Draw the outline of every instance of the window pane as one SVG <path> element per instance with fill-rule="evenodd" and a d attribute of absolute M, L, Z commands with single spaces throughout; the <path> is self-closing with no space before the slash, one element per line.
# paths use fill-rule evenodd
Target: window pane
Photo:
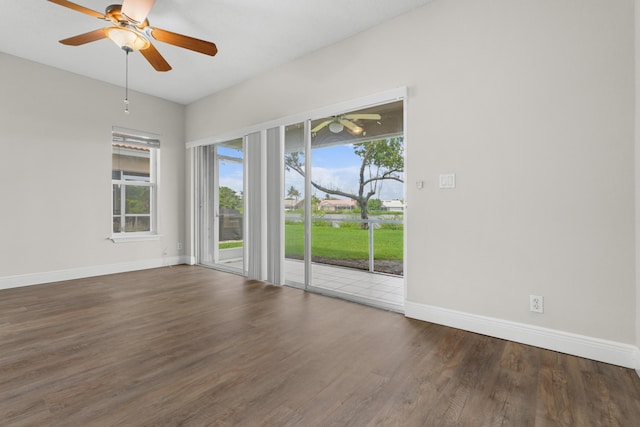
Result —
<path fill-rule="evenodd" d="M 114 234 L 125 234 L 129 232 L 141 233 L 147 233 L 155 231 L 155 215 L 156 179 L 156 155 L 159 150 L 159 141 L 147 140 L 146 135 L 137 136 L 130 132 L 118 133 L 114 127 L 112 145 L 112 229 Z"/>
<path fill-rule="evenodd" d="M 113 197 L 113 215 L 120 215 L 121 213 L 121 186 L 116 184 L 113 187 L 112 193 Z"/>
<path fill-rule="evenodd" d="M 151 198 L 151 194 L 150 187 L 128 185 L 125 190 L 126 197 L 125 204 L 126 214 L 150 214 Z"/>
<path fill-rule="evenodd" d="M 112 179 L 119 179 L 134 180 L 149 181 L 151 173 L 151 157 L 150 149 L 140 148 L 114 144 L 112 146 Z"/>
<path fill-rule="evenodd" d="M 139 232 L 150 231 L 151 227 L 150 226 L 150 216 L 126 216 L 125 221 L 125 232 Z"/>
<path fill-rule="evenodd" d="M 286 127 L 285 132 L 285 159 L 284 198 L 285 220 L 284 230 L 285 244 L 285 280 L 300 287 L 305 287 L 305 226 L 304 222 L 305 214 L 305 184 L 304 180 L 305 160 L 304 122 Z M 312 195 L 312 205 L 315 205 L 316 196 Z"/>
<path fill-rule="evenodd" d="M 121 217 L 119 216 L 114 216 L 113 219 L 113 233 L 120 233 L 121 231 Z"/>
<path fill-rule="evenodd" d="M 243 223 L 244 209 L 243 192 L 244 188 L 243 139 L 237 139 L 215 145 L 217 163 L 214 167 L 214 172 L 217 168 L 219 188 L 217 193 L 219 214 L 217 218 L 218 222 L 217 243 L 218 247 L 217 256 L 213 263 L 222 264 L 241 270 L 243 266 Z"/>

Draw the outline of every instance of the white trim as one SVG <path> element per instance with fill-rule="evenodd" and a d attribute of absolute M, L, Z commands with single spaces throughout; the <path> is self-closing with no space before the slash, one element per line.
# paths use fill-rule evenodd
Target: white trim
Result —
<path fill-rule="evenodd" d="M 130 233 L 124 233 L 121 235 L 113 235 L 107 239 L 111 240 L 114 243 L 124 243 L 146 241 L 150 241 L 159 240 L 164 236 L 157 234 L 143 234 L 145 235 Z"/>
<path fill-rule="evenodd" d="M 405 301 L 405 316 L 416 319 L 448 326 L 486 335 L 569 354 L 594 360 L 634 369 L 640 369 L 640 349 L 632 345 L 551 329 L 478 315 L 407 301 Z"/>
<path fill-rule="evenodd" d="M 259 188 L 254 186 L 254 190 L 259 191 L 260 224 L 260 255 L 262 259 L 260 269 L 260 276 L 261 280 L 266 280 L 268 269 L 268 253 L 270 249 L 268 239 L 268 225 L 267 186 L 268 180 L 267 165 L 268 129 L 263 129 L 260 133 L 260 154 L 259 162 L 260 166 L 257 172 L 259 173 Z M 279 184 L 281 191 L 284 191 L 284 183 Z M 250 221 L 251 217 L 252 212 L 249 212 Z M 249 185 L 253 183 L 250 178 Z"/>
<path fill-rule="evenodd" d="M 40 284 L 98 276 L 119 273 L 191 263 L 192 259 L 188 256 L 176 256 L 114 264 L 84 267 L 54 271 L 4 277 L 0 277 L 0 289 L 7 289 Z"/>
<path fill-rule="evenodd" d="M 116 126 L 112 126 L 112 142 L 129 144 L 149 148 L 160 148 L 160 143 L 161 135 L 153 133 L 120 127 Z M 122 138 L 124 141 L 114 140 L 117 138 Z"/>
<path fill-rule="evenodd" d="M 204 145 L 208 145 L 240 138 L 250 134 L 271 128 L 293 124 L 334 115 L 349 111 L 358 108 L 364 108 L 393 101 L 406 99 L 408 91 L 406 87 L 402 87 L 335 104 L 310 111 L 284 117 L 274 120 L 253 125 L 231 131 L 220 135 L 187 142 L 186 149 Z"/>
<path fill-rule="evenodd" d="M 305 188 L 304 191 L 305 197 L 304 206 L 304 249 L 305 277 L 304 281 L 305 289 L 313 285 L 312 264 L 312 215 L 313 211 L 312 206 L 312 198 L 305 195 L 313 195 L 311 180 L 311 173 L 305 174 L 304 181 Z M 304 159 L 305 165 L 312 165 L 311 152 L 311 119 L 304 120 Z"/>
<path fill-rule="evenodd" d="M 149 187 L 150 197 L 150 213 L 137 216 L 148 216 L 150 219 L 150 230 L 142 233 L 148 236 L 158 235 L 159 214 L 158 210 L 159 202 L 160 164 L 160 146 L 159 145 L 146 147 L 149 152 L 149 160 L 150 172 L 148 180 L 137 180 L 115 179 L 112 176 L 110 188 L 111 210 L 109 228 L 113 231 L 113 220 L 118 217 L 122 229 L 124 230 L 127 216 L 134 216 L 126 213 L 126 195 L 127 187 L 134 187 L 138 186 Z M 114 215 L 114 199 L 113 195 L 114 189 L 114 185 L 120 185 L 122 193 L 120 199 L 121 206 L 120 209 L 120 215 Z M 125 234 L 134 234 L 134 232 L 121 232 L 117 233 L 112 233 L 111 240 L 115 243 L 122 241 Z M 115 142 L 112 141 L 112 149 Z M 136 235 L 141 236 L 140 231 Z M 148 239 L 139 239 L 143 241 Z"/>
<path fill-rule="evenodd" d="M 408 242 L 409 240 L 407 208 L 412 202 L 408 192 L 409 181 L 407 179 L 408 175 L 408 158 L 410 150 L 410 143 L 408 117 L 408 98 L 406 95 L 403 99 L 403 136 L 404 156 L 403 163 L 404 167 L 403 171 L 404 181 L 403 185 L 404 211 L 402 218 L 403 226 L 403 298 L 406 300 L 408 293 L 408 283 L 410 272 L 408 265 L 408 259 L 407 254 L 409 253 Z M 413 223 L 418 224 L 418 222 Z"/>

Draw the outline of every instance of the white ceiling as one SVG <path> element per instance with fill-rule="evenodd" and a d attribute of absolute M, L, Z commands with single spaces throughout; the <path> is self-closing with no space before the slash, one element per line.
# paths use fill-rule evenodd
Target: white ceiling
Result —
<path fill-rule="evenodd" d="M 148 17 L 152 26 L 214 42 L 220 51 L 214 58 L 159 42 L 153 43 L 174 69 L 165 73 L 156 72 L 139 53 L 130 54 L 129 88 L 134 90 L 183 104 L 187 104 L 328 45 L 332 44 L 427 3 L 432 0 L 157 0 Z M 0 51 L 119 86 L 124 86 L 125 72 L 125 54 L 107 39 L 76 47 L 59 44 L 59 40 L 106 26 L 106 22 L 44 0 L 13 0 L 2 2 L 2 24 L 0 28 Z M 119 0 L 72 0 L 78 4 L 102 13 L 109 4 Z"/>

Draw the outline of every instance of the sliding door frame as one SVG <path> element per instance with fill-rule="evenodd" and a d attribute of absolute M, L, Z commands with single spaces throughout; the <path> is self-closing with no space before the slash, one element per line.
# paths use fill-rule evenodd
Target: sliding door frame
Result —
<path fill-rule="evenodd" d="M 335 115 L 345 111 L 349 111 L 371 107 L 397 101 L 403 101 L 403 132 L 405 143 L 405 159 L 408 158 L 407 100 L 407 87 L 402 87 L 328 106 L 303 113 L 288 116 L 272 121 L 260 123 L 215 136 L 187 142 L 185 148 L 190 149 L 210 145 L 240 138 L 243 138 L 243 153 L 245 180 L 245 195 L 260 189 L 253 188 L 250 168 L 246 167 L 250 150 L 247 146 L 247 137 L 252 134 L 259 133 L 261 149 L 256 151 L 261 157 L 259 164 L 266 167 L 267 130 L 278 128 L 283 135 L 285 126 L 297 123 L 304 123 L 305 164 L 311 166 L 311 121 Z M 311 196 L 312 186 L 309 172 L 305 178 L 305 229 L 304 233 L 305 243 L 304 253 L 305 259 L 305 289 L 314 290 L 311 271 Z M 200 263 L 201 233 L 199 216 L 202 190 L 199 175 L 202 169 L 202 160 L 198 158 L 197 149 L 194 172 L 196 195 L 194 199 L 195 223 L 193 240 L 196 244 L 196 262 Z M 247 198 L 245 197 L 244 204 L 245 208 L 244 235 L 244 275 L 250 273 L 247 266 L 252 262 L 248 257 L 261 256 L 260 265 L 267 264 L 269 247 L 265 247 L 263 240 L 259 242 L 260 251 L 251 251 L 248 246 L 256 244 L 249 239 L 247 221 Z M 262 227 L 267 227 L 266 220 L 267 203 L 262 199 L 261 214 L 250 216 L 260 221 Z M 275 275 L 268 278 L 277 284 L 284 284 L 284 269 L 280 269 Z M 260 268 L 260 272 L 253 272 L 252 279 L 267 280 L 266 268 Z M 280 241 L 284 242 L 284 213 L 280 217 Z M 407 267 L 406 256 L 404 256 L 404 292 L 406 300 Z M 406 255 L 407 227 L 405 226 L 403 249 Z M 266 179 L 266 172 L 261 168 L 256 172 Z M 406 184 L 404 184 L 404 198 L 407 202 Z M 408 208 L 405 212 L 405 224 L 408 212 Z M 260 236 L 267 235 L 263 229 Z M 281 189 L 284 199 L 284 184 Z M 284 260 L 284 249 L 280 255 Z M 405 177 L 407 171 L 405 162 Z M 273 214 L 270 219 L 274 219 Z"/>

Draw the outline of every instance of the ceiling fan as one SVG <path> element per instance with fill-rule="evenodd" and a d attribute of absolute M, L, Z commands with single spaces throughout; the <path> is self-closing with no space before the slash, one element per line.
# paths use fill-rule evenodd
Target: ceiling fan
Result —
<path fill-rule="evenodd" d="M 315 134 L 322 129 L 328 126 L 329 130 L 334 133 L 340 133 L 345 127 L 352 134 L 357 136 L 362 134 L 364 130 L 361 126 L 354 122 L 360 120 L 381 120 L 381 114 L 371 113 L 354 113 L 352 114 L 346 114 L 333 116 L 329 119 L 322 122 L 312 129 L 311 132 Z"/>
<path fill-rule="evenodd" d="M 48 0 L 51 2 L 111 23 L 108 27 L 99 29 L 62 40 L 59 43 L 72 46 L 77 46 L 103 39 L 107 37 L 128 53 L 138 50 L 157 71 L 168 71 L 172 68 L 151 42 L 152 39 L 197 52 L 212 56 L 216 55 L 218 49 L 214 43 L 171 32 L 150 26 L 147 17 L 156 0 L 123 0 L 122 5 L 114 4 L 107 7 L 104 14 L 66 0 Z"/>

